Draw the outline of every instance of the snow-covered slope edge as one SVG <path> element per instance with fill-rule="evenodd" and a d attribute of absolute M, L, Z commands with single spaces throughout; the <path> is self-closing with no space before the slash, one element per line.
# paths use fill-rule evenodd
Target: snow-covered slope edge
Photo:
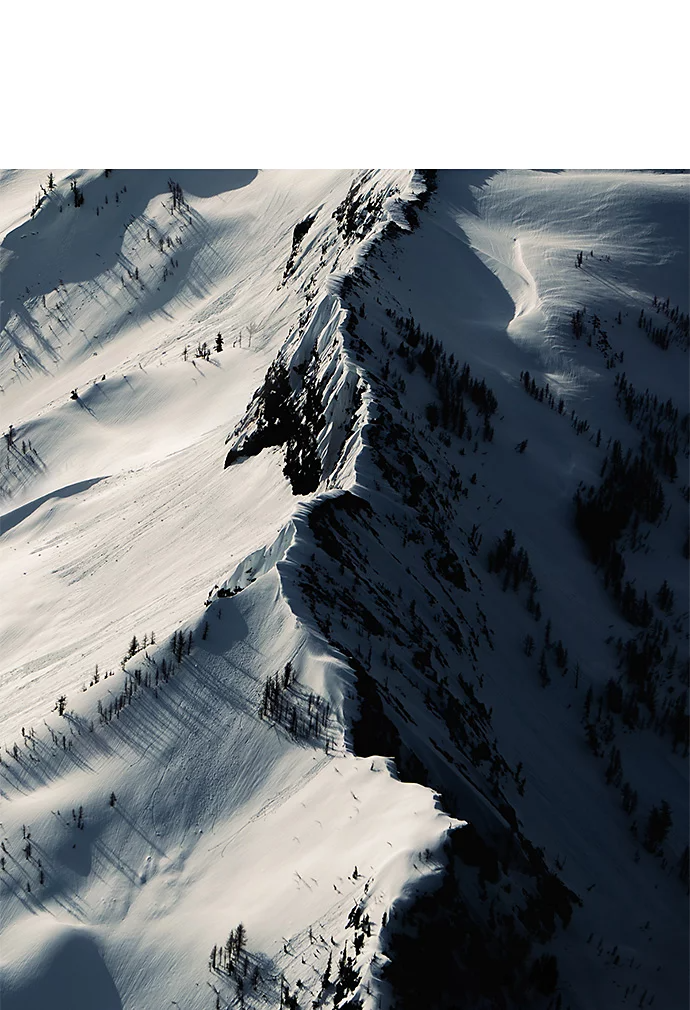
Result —
<path fill-rule="evenodd" d="M 365 508 L 370 488 L 365 460 L 368 428 L 379 409 L 367 373 L 358 362 L 363 360 L 356 335 L 356 309 L 344 309 L 342 300 L 350 293 L 353 278 L 361 278 L 366 260 L 381 238 L 390 238 L 417 223 L 416 205 L 424 203 L 427 186 L 424 176 L 415 175 L 404 193 L 384 201 L 360 184 L 352 189 L 334 216 L 348 222 L 341 230 L 352 251 L 338 260 L 344 265 L 324 298 L 300 317 L 298 331 L 289 336 L 242 419 L 228 439 L 227 467 L 240 466 L 251 456 L 275 445 L 285 450 L 285 471 L 297 494 L 324 489 L 301 507 L 273 545 L 250 556 L 217 590 L 219 596 L 233 595 L 274 565 L 279 573 L 283 595 L 313 644 L 311 652 L 327 654 L 298 677 L 299 686 L 281 697 L 265 696 L 263 714 L 299 736 L 312 714 L 303 711 L 305 689 L 310 691 L 309 711 L 326 702 L 339 730 L 335 745 L 347 753 L 353 753 L 352 725 L 369 701 L 360 695 L 356 661 L 315 614 L 311 598 L 317 574 L 312 566 L 320 540 L 313 531 L 322 511 Z M 436 843 L 418 851 L 393 890 L 388 878 L 381 895 L 375 879 L 368 880 L 361 899 L 351 908 L 347 926 L 355 926 L 355 945 L 363 943 L 360 923 L 366 922 L 367 937 L 373 932 L 374 942 L 368 944 L 364 957 L 355 959 L 360 980 L 342 967 L 333 997 L 335 1007 L 351 991 L 347 1006 L 385 1006 L 391 998 L 381 972 L 366 965 L 386 958 L 375 939 L 383 922 L 372 913 L 387 894 L 383 923 L 398 899 L 410 900 L 439 887 L 439 871 L 447 859 L 440 846 L 450 830 L 466 823 L 449 817 Z M 386 765 L 397 780 L 395 764 L 389 759 Z M 322 995 L 323 1005 L 330 1005 L 328 988 Z M 381 758 L 375 756 L 370 769 L 378 769 Z"/>

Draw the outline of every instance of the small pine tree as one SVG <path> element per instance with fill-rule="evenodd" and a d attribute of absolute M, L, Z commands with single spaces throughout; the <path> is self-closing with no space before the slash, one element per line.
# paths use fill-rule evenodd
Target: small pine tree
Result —
<path fill-rule="evenodd" d="M 326 968 L 323 974 L 322 979 L 322 989 L 326 989 L 330 983 L 330 980 L 332 968 L 332 952 L 329 952 L 329 957 Z"/>
<path fill-rule="evenodd" d="M 591 706 L 593 701 L 593 690 L 591 685 L 590 685 L 587 692 L 584 704 L 584 713 L 586 718 L 589 718 L 591 710 Z"/>
<path fill-rule="evenodd" d="M 655 853 L 665 840 L 672 825 L 672 816 L 670 807 L 666 800 L 662 800 L 660 807 L 653 806 L 649 814 L 645 830 L 645 835 L 643 843 L 645 848 L 650 852 Z"/>

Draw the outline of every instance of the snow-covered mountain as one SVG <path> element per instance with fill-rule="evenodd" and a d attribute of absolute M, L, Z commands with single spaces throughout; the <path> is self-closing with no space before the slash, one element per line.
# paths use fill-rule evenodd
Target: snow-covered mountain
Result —
<path fill-rule="evenodd" d="M 137 1008 L 290 1007 L 682 1007 L 686 998 L 688 858 L 688 176 L 674 173 L 350 171 L 38 171 L 0 172 L 0 376 L 2 419 L 1 799 L 3 1007 Z"/>

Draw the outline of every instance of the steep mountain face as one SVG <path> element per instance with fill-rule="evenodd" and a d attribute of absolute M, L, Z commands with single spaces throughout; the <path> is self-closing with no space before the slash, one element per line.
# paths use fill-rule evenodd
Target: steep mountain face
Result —
<path fill-rule="evenodd" d="M 1 547 L 10 593 L 2 615 L 3 995 L 6 1006 L 88 1006 L 552 1007 L 681 1006 L 687 978 L 687 519 L 688 185 L 681 174 L 513 172 L 156 173 L 54 173 L 32 205 L 34 175 L 2 174 L 2 401 L 6 449 Z"/>
<path fill-rule="evenodd" d="M 351 319 L 379 408 L 366 433 L 360 494 L 372 507 L 330 503 L 313 509 L 311 526 L 329 561 L 302 582 L 324 631 L 359 668 L 364 711 L 354 734 L 355 747 L 395 754 L 403 774 L 441 790 L 446 809 L 469 820 L 482 838 L 461 875 L 462 855 L 455 855 L 455 886 L 446 885 L 448 917 L 429 903 L 410 913 L 412 950 L 430 928 L 428 973 L 438 981 L 438 1005 L 458 1005 L 457 985 L 500 1006 L 507 989 L 522 1006 L 539 987 L 522 944 L 557 952 L 560 975 L 541 984 L 571 1005 L 608 1005 L 665 991 L 665 1001 L 681 1001 L 687 964 L 682 916 L 687 892 L 687 483 L 687 314 L 680 277 L 687 252 L 687 185 L 677 177 L 545 176 L 496 177 L 477 196 L 478 215 L 470 216 L 459 176 L 442 176 L 428 215 L 412 237 L 376 248 L 351 300 Z M 409 942 L 390 938 L 400 1004 L 417 1005 L 430 985 L 404 969 L 418 962 L 401 955 Z M 514 308 L 476 279 L 476 266 L 465 240 L 477 238 L 477 249 L 512 289 Z M 358 627 L 342 588 L 342 568 L 354 554 L 353 594 L 379 622 Z M 659 295 L 641 286 L 633 265 L 657 257 Z M 654 841 L 667 803 L 673 813 L 663 845 Z M 509 876 L 525 866 L 528 883 L 515 898 Z M 645 247 L 629 253 L 641 218 L 648 222 Z M 599 235 L 582 211 L 596 204 Z M 578 265 L 579 246 L 587 244 L 590 262 Z M 457 960 L 448 974 L 448 944 Z M 344 626 L 332 616 L 342 607 Z"/>

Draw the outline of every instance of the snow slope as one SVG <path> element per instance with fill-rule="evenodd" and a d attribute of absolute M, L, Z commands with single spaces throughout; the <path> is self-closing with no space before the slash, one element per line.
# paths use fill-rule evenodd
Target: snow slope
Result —
<path fill-rule="evenodd" d="M 615 173 L 442 173 L 426 210 L 412 204 L 434 180 L 407 172 L 96 172 L 61 173 L 32 217 L 37 174 L 5 171 L 0 178 L 2 299 L 2 430 L 9 433 L 2 482 L 2 698 L 3 1006 L 113 1007 L 313 1005 L 412 1006 L 566 1006 L 683 1005 L 687 964 L 684 885 L 676 872 L 687 835 L 687 760 L 647 714 L 633 730 L 604 706 L 607 680 L 621 676 L 613 641 L 632 635 L 573 527 L 573 496 L 580 481 L 596 482 L 609 438 L 635 450 L 642 436 L 614 399 L 617 372 L 687 410 L 687 347 L 658 348 L 636 324 L 655 294 L 686 310 L 688 184 L 683 176 Z M 665 578 L 675 594 L 664 657 L 667 690 L 682 694 L 687 644 L 687 565 L 680 548 L 686 527 L 687 441 L 666 492 L 668 516 L 625 549 L 628 572 L 653 596 Z M 438 347 L 424 365 L 404 333 L 409 316 L 495 393 L 498 408 L 488 417 L 464 391 L 470 431 L 449 433 L 427 409 L 438 397 Z M 488 550 L 508 527 L 527 550 L 538 584 L 539 622 L 490 569 Z M 614 744 L 638 797 L 637 836 L 605 771 Z M 647 811 L 664 797 L 673 809 L 673 828 L 657 856 L 641 845 Z M 241 920 L 247 931 L 247 958 L 231 976 L 208 958 Z M 562 414 L 525 392 L 524 371 L 564 400 Z M 273 418 L 276 366 L 284 367 L 291 411 Z M 594 727 L 602 756 L 588 750 L 582 704 L 591 685 Z M 539 984 L 538 958 L 558 955 L 558 985 Z M 316 452 L 321 479 L 294 495 Z M 576 341 L 570 316 L 585 307 L 586 333 Z M 185 199 L 174 202 L 167 179 L 180 183 Z M 564 667 L 555 660 L 557 639 L 569 650 Z M 404 952 L 407 933 L 424 969 Z M 298 476 L 282 472 L 292 451 Z M 71 179 L 85 197 L 75 208 Z"/>

